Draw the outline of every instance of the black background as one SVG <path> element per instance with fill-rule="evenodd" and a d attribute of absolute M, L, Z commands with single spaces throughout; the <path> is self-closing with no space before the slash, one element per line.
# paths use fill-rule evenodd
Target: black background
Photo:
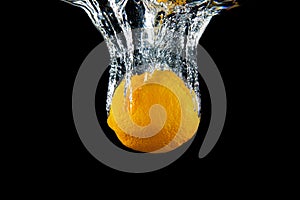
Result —
<path fill-rule="evenodd" d="M 141 174 L 136 174 L 121 172 L 110 168 L 97 161 L 85 148 L 78 136 L 73 121 L 71 104 L 73 84 L 79 67 L 90 51 L 103 41 L 102 37 L 83 10 L 57 0 L 51 8 L 47 9 L 47 21 L 40 24 L 41 30 L 35 34 L 44 47 L 39 62 L 44 66 L 40 70 L 35 86 L 40 84 L 42 89 L 35 88 L 38 94 L 39 110 L 38 118 L 42 118 L 38 146 L 34 151 L 35 159 L 40 162 L 33 169 L 43 169 L 39 181 L 55 181 L 63 191 L 65 185 L 83 187 L 95 182 L 94 186 L 99 187 L 104 184 L 109 187 L 120 188 L 130 185 L 147 190 L 149 186 L 154 187 L 163 187 L 168 184 L 174 186 L 173 192 L 181 185 L 195 185 L 200 191 L 213 186 L 230 186 L 229 181 L 233 188 L 251 194 L 250 188 L 243 185 L 254 181 L 256 185 L 255 189 L 260 190 L 262 185 L 271 177 L 269 170 L 270 150 L 263 144 L 262 135 L 269 134 L 265 125 L 268 111 L 264 106 L 270 103 L 263 95 L 268 94 L 268 83 L 265 79 L 265 74 L 262 69 L 267 67 L 264 61 L 265 44 L 267 36 L 261 27 L 267 26 L 268 24 L 259 5 L 256 1 L 243 1 L 241 6 L 222 13 L 214 17 L 208 26 L 200 40 L 201 44 L 211 56 L 219 68 L 226 88 L 228 105 L 227 116 L 224 128 L 219 141 L 209 155 L 202 159 L 198 159 L 198 154 L 204 135 L 200 132 L 189 150 L 180 158 L 169 166 L 157 171 Z M 209 117 L 203 118 L 199 128 L 205 130 L 209 122 Z M 203 82 L 202 96 L 208 96 Z M 203 108 L 204 115 L 209 112 L 209 108 Z M 158 185 L 147 184 L 154 180 Z M 36 155 L 37 151 L 42 155 Z"/>

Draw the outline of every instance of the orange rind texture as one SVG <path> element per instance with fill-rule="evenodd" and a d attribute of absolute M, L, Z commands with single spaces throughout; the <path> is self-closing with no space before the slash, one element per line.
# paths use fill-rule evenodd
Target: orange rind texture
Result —
<path fill-rule="evenodd" d="M 154 71 L 152 75 L 148 73 L 133 76 L 131 80 L 132 94 L 132 102 L 129 101 L 129 92 L 124 98 L 124 79 L 116 89 L 112 99 L 111 109 L 107 121 L 109 126 L 116 134 L 121 143 L 130 148 L 137 151 L 144 152 L 160 153 L 170 151 L 180 146 L 192 138 L 197 131 L 200 119 L 195 109 L 194 93 L 191 93 L 184 83 L 174 72 L 166 70 L 167 71 Z"/>

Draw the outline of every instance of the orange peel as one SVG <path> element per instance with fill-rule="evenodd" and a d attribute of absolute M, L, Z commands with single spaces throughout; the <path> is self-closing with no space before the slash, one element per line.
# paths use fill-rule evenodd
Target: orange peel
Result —
<path fill-rule="evenodd" d="M 135 75 L 131 78 L 132 100 L 129 102 L 129 92 L 124 98 L 124 88 L 125 82 L 123 80 L 116 89 L 112 99 L 111 109 L 107 121 L 109 126 L 116 134 L 121 143 L 130 148 L 138 151 L 158 153 L 171 151 L 191 139 L 197 131 L 200 119 L 195 108 L 194 93 L 191 93 L 182 80 L 172 71 L 160 71 L 156 70 L 152 74 L 146 73 L 139 75 Z"/>

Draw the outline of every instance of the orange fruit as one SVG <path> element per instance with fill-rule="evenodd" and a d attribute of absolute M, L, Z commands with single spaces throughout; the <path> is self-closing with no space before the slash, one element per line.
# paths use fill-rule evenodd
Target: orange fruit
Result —
<path fill-rule="evenodd" d="M 107 122 L 109 126 L 116 134 L 119 140 L 126 146 L 132 149 L 143 152 L 150 152 L 157 153 L 170 151 L 180 146 L 193 137 L 197 130 L 200 121 L 195 106 L 197 106 L 193 100 L 194 96 L 179 77 L 173 71 L 161 71 L 155 70 L 152 75 L 146 73 L 139 75 L 134 75 L 131 79 L 131 84 L 132 92 L 131 101 L 129 100 L 130 92 L 124 98 L 124 79 L 116 89 L 113 96 L 109 115 Z"/>

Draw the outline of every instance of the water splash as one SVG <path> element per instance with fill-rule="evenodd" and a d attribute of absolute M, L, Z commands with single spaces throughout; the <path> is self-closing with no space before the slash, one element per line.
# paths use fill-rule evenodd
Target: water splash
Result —
<path fill-rule="evenodd" d="M 120 81 L 125 78 L 125 86 L 124 95 L 131 91 L 130 83 L 132 75 L 148 72 L 151 74 L 154 70 L 171 70 L 175 73 L 183 80 L 190 91 L 195 93 L 195 109 L 200 115 L 200 95 L 198 78 L 197 55 L 197 47 L 199 40 L 212 17 L 221 11 L 227 9 L 237 6 L 237 2 L 233 0 L 62 0 L 76 6 L 83 8 L 90 18 L 95 26 L 101 33 L 107 45 L 110 56 L 109 84 L 108 89 L 106 107 L 107 112 L 109 112 L 113 94 Z"/>

